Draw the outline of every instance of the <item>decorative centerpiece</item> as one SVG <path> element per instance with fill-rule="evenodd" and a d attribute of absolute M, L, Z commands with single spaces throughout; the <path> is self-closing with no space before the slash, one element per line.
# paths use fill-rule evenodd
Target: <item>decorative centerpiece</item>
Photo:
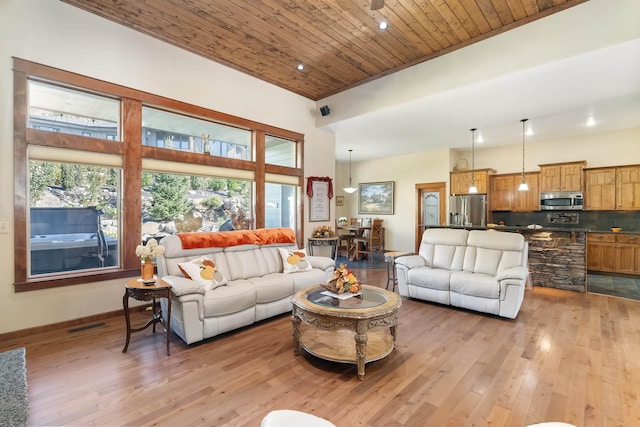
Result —
<path fill-rule="evenodd" d="M 338 221 L 338 224 L 342 226 L 347 224 L 348 221 L 346 217 L 342 216 L 344 217 L 339 217 L 337 221 Z"/>
<path fill-rule="evenodd" d="M 136 255 L 141 259 L 141 273 L 142 281 L 151 283 L 154 282 L 154 265 L 151 261 L 152 258 L 164 254 L 165 248 L 164 246 L 158 244 L 156 239 L 152 238 L 144 245 L 138 245 L 136 248 Z"/>
<path fill-rule="evenodd" d="M 316 238 L 328 238 L 335 237 L 335 235 L 333 231 L 331 226 L 319 226 L 314 232 L 313 237 Z"/>
<path fill-rule="evenodd" d="M 352 271 L 348 270 L 345 265 L 341 263 L 338 269 L 335 270 L 332 277 L 327 284 L 321 285 L 323 287 L 327 290 L 335 294 L 350 293 L 354 294 L 360 292 L 362 289 L 362 285 L 355 276 Z"/>

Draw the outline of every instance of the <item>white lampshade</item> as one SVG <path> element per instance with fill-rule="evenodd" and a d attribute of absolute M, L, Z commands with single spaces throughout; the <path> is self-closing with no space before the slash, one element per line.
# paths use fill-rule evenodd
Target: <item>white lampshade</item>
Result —
<path fill-rule="evenodd" d="M 529 190 L 528 185 L 524 180 L 519 186 L 518 190 L 521 191 L 527 191 Z"/>
<path fill-rule="evenodd" d="M 478 191 L 476 186 L 474 185 L 473 185 L 468 189 L 469 193 L 477 193 Z"/>
<path fill-rule="evenodd" d="M 351 194 L 357 191 L 357 188 L 356 188 L 352 186 L 351 169 L 351 154 L 352 150 L 350 148 L 349 151 L 349 186 L 344 188 L 343 189 L 344 192 Z"/>

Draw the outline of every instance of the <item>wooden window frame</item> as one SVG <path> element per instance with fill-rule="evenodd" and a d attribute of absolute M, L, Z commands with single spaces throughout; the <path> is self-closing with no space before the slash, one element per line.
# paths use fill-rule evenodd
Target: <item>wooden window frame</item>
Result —
<path fill-rule="evenodd" d="M 20 292 L 136 276 L 140 271 L 140 263 L 134 249 L 140 243 L 141 221 L 142 158 L 146 158 L 186 163 L 195 163 L 231 169 L 251 170 L 254 174 L 255 197 L 254 204 L 256 229 L 264 227 L 265 217 L 265 174 L 277 174 L 297 177 L 299 190 L 303 188 L 304 172 L 303 166 L 304 138 L 302 134 L 160 96 L 13 57 L 14 93 L 14 219 L 15 292 Z M 122 156 L 123 177 L 122 182 L 121 231 L 121 257 L 119 269 L 102 272 L 68 272 L 68 274 L 30 278 L 27 271 L 27 223 L 29 168 L 27 150 L 29 145 L 40 145 L 67 149 L 99 152 Z M 121 102 L 121 141 L 111 141 L 82 136 L 49 132 L 27 127 L 28 109 L 28 79 L 35 79 L 57 85 L 118 98 Z M 142 145 L 142 105 L 147 105 L 246 129 L 252 132 L 252 160 L 241 160 L 166 149 Z M 297 142 L 297 168 L 265 164 L 265 134 Z M 303 241 L 304 229 L 302 197 L 298 197 L 298 209 L 296 234 L 299 245 Z"/>

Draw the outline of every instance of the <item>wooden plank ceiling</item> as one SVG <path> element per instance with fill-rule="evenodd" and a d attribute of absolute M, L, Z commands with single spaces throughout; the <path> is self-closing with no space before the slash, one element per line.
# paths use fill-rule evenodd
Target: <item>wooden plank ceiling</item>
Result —
<path fill-rule="evenodd" d="M 581 3 L 588 0 L 385 0 L 382 9 L 371 10 L 371 0 L 61 0 L 67 3 L 281 87 L 316 101 L 325 97 L 433 58 Z M 378 30 L 378 23 L 384 20 L 390 24 L 387 30 Z M 299 63 L 304 65 L 302 72 L 297 69 Z"/>

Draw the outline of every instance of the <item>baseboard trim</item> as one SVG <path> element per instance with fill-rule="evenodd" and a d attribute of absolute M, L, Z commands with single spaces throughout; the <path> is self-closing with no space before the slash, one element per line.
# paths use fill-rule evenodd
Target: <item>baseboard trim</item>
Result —
<path fill-rule="evenodd" d="M 124 309 L 123 309 L 97 314 L 67 321 L 50 324 L 4 333 L 0 333 L 0 341 L 3 341 L 22 338 L 30 335 L 62 329 L 72 329 L 82 325 L 89 324 L 120 316 L 124 321 Z M 137 305 L 129 308 L 130 313 L 145 310 L 146 305 Z"/>

